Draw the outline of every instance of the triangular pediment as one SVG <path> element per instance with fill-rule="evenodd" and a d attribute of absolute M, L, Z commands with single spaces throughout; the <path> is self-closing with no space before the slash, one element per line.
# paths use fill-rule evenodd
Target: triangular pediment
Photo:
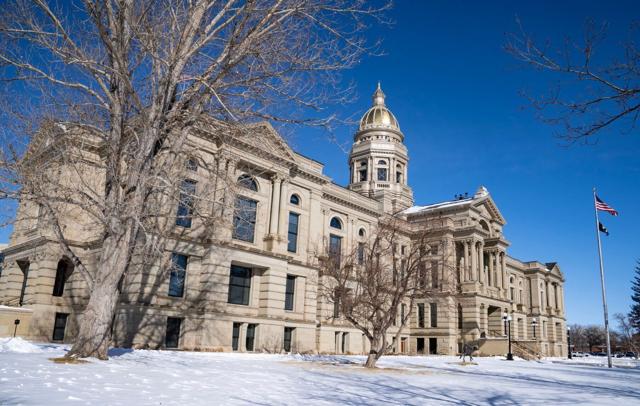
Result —
<path fill-rule="evenodd" d="M 287 162 L 289 166 L 294 166 L 296 162 L 296 155 L 287 143 L 273 127 L 269 122 L 262 122 L 238 126 L 219 121 L 209 116 L 205 116 L 199 122 L 198 129 L 206 133 L 219 144 L 231 144 L 241 150 L 251 153 L 261 155 L 280 162 Z"/>
<path fill-rule="evenodd" d="M 484 217 L 488 218 L 502 225 L 506 225 L 506 221 L 497 207 L 497 206 L 489 194 L 480 198 L 474 199 L 472 206 Z"/>
<path fill-rule="evenodd" d="M 274 155 L 281 158 L 295 163 L 295 153 L 270 123 L 266 122 L 261 122 L 247 126 L 245 130 L 240 131 L 236 139 L 241 142 L 263 151 Z"/>

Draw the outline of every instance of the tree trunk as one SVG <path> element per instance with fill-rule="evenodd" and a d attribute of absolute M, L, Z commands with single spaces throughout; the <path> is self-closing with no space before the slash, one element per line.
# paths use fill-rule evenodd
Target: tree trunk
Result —
<path fill-rule="evenodd" d="M 94 284 L 91 290 L 89 301 L 81 317 L 79 331 L 73 346 L 64 357 L 73 358 L 94 357 L 103 360 L 108 359 L 108 349 L 111 342 L 111 327 L 118 298 L 117 285 L 126 268 L 128 260 L 130 229 L 122 235 L 107 237 L 104 241 L 102 254 L 98 262 Z"/>
<path fill-rule="evenodd" d="M 373 350 L 371 350 L 368 355 L 367 359 L 364 366 L 367 368 L 375 368 L 379 357 L 378 353 Z"/>
<path fill-rule="evenodd" d="M 375 368 L 377 362 L 381 357 L 384 353 L 384 350 L 386 346 L 386 339 L 383 338 L 382 340 L 376 337 L 372 338 L 374 339 L 370 339 L 370 345 L 371 349 L 370 350 L 366 361 L 364 365 L 367 368 Z"/>

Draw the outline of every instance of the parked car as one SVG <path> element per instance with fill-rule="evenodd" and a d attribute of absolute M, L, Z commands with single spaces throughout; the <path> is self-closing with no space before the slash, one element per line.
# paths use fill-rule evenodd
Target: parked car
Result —
<path fill-rule="evenodd" d="M 638 354 L 633 352 L 626 352 L 624 356 L 628 358 L 633 358 L 637 359 L 638 358 Z"/>
<path fill-rule="evenodd" d="M 585 353 L 583 352 L 573 352 L 572 355 L 572 357 L 576 357 L 578 358 L 585 357 Z"/>

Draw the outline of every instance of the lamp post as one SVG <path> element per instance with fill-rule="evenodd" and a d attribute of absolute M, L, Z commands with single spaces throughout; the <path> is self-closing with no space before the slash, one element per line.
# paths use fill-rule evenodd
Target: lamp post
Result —
<path fill-rule="evenodd" d="M 533 318 L 531 323 L 533 328 L 533 337 L 536 341 L 537 340 L 536 333 L 537 319 L 535 318 Z"/>
<path fill-rule="evenodd" d="M 571 341 L 570 330 L 570 326 L 567 326 L 567 330 L 568 348 L 568 359 L 572 359 Z"/>
<path fill-rule="evenodd" d="M 511 351 L 511 322 L 512 318 L 511 315 L 504 311 L 503 316 L 503 320 L 507 326 L 508 340 L 508 351 L 506 359 L 512 361 L 513 359 L 513 355 Z"/>

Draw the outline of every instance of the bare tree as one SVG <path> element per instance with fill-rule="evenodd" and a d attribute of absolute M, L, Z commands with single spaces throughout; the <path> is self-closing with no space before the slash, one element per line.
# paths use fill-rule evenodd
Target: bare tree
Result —
<path fill-rule="evenodd" d="M 606 340 L 606 334 L 603 327 L 595 325 L 591 325 L 584 328 L 584 334 L 590 353 L 595 346 L 603 346 Z"/>
<path fill-rule="evenodd" d="M 424 291 L 424 285 L 420 280 L 426 280 L 425 262 L 428 255 L 427 232 L 414 233 L 407 222 L 398 217 L 381 218 L 377 227 L 371 234 L 367 243 L 360 243 L 347 255 L 342 256 L 339 247 L 330 245 L 322 258 L 320 282 L 321 295 L 329 302 L 334 303 L 340 315 L 366 336 L 370 344 L 370 351 L 364 366 L 374 368 L 378 360 L 391 349 L 392 343 L 388 342 L 387 334 L 392 327 L 397 328 L 396 342 L 398 342 L 402 330 L 407 324 L 416 300 Z M 407 311 L 401 314 L 401 306 L 406 306 Z"/>
<path fill-rule="evenodd" d="M 614 318 L 618 323 L 618 333 L 621 344 L 626 351 L 631 351 L 637 354 L 640 349 L 640 337 L 635 333 L 635 329 L 632 324 L 630 318 L 624 314 L 620 313 L 615 313 Z"/>
<path fill-rule="evenodd" d="M 570 332 L 572 344 L 575 349 L 581 351 L 587 351 L 587 352 L 591 351 L 585 335 L 585 326 L 578 324 L 572 324 Z"/>
<path fill-rule="evenodd" d="M 370 22 L 380 21 L 388 5 L 361 0 L 208 0 L 74 1 L 18 0 L 4 2 L 0 20 L 0 79 L 3 99 L 12 101 L 2 112 L 4 119 L 24 124 L 17 130 L 6 130 L 2 159 L 3 197 L 41 208 L 64 250 L 86 277 L 90 295 L 81 320 L 78 337 L 67 356 L 106 358 L 113 316 L 118 296 L 118 283 L 128 268 L 133 253 L 143 245 L 143 251 L 161 253 L 163 249 L 154 232 L 169 225 L 170 212 L 162 212 L 174 198 L 188 203 L 187 212 L 196 213 L 193 193 L 183 187 L 180 171 L 190 150 L 189 135 L 202 130 L 222 144 L 226 138 L 240 133 L 247 137 L 257 137 L 248 124 L 258 119 L 327 125 L 327 117 L 317 114 L 325 104 L 345 101 L 349 95 L 340 83 L 339 72 L 356 64 L 370 48 L 361 34 Z M 61 223 L 71 214 L 92 219 L 85 227 L 94 232 L 101 250 L 94 270 L 87 267 L 72 246 Z M 51 164 L 71 182 L 60 182 L 53 177 L 37 178 Z M 61 150 L 54 160 L 45 161 L 44 156 Z M 73 155 L 64 148 L 49 148 L 52 144 L 73 148 Z M 46 117 L 57 123 L 43 128 Z M 322 119 L 309 120 L 309 112 Z"/>
<path fill-rule="evenodd" d="M 590 142 L 597 135 L 617 124 L 629 131 L 634 130 L 640 111 L 640 50 L 637 45 L 638 27 L 634 24 L 631 28 L 628 40 L 619 46 L 616 57 L 609 56 L 610 47 L 606 43 L 607 24 L 598 25 L 590 20 L 586 22 L 582 41 L 575 41 L 569 38 L 565 39 L 563 44 L 553 44 L 549 41 L 538 41 L 529 33 L 524 30 L 519 20 L 520 32 L 508 34 L 505 49 L 518 60 L 538 70 L 556 74 L 548 76 L 558 78 L 558 84 L 547 95 L 540 97 L 529 97 L 532 106 L 542 112 L 540 116 L 544 122 L 563 127 L 559 136 L 572 143 L 577 141 Z"/>

